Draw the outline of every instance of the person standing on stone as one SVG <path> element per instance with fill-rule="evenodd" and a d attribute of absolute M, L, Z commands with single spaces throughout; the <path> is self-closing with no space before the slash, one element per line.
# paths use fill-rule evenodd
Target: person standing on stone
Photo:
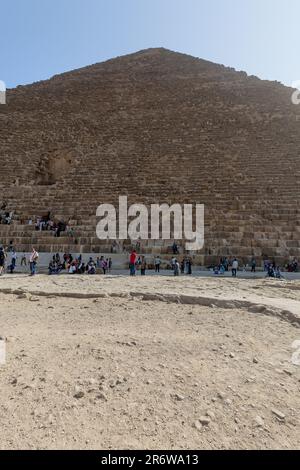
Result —
<path fill-rule="evenodd" d="M 234 258 L 232 265 L 232 276 L 235 277 L 237 276 L 238 262 L 236 258 Z"/>
<path fill-rule="evenodd" d="M 27 265 L 26 255 L 24 251 L 21 259 L 21 268 L 24 264 L 24 266 L 28 266 Z"/>
<path fill-rule="evenodd" d="M 141 275 L 145 275 L 146 271 L 146 263 L 145 256 L 142 256 L 140 268 L 141 268 Z"/>
<path fill-rule="evenodd" d="M 252 257 L 251 264 L 251 272 L 255 273 L 256 271 L 256 261 L 254 257 Z"/>
<path fill-rule="evenodd" d="M 160 267 L 161 261 L 160 256 L 157 256 L 155 259 L 155 272 L 159 273 L 160 271 Z"/>
<path fill-rule="evenodd" d="M 9 267 L 11 275 L 14 271 L 16 266 L 17 255 L 14 249 L 11 254 L 11 263 Z"/>
<path fill-rule="evenodd" d="M 30 257 L 30 275 L 33 276 L 36 274 L 36 266 L 38 259 L 39 255 L 37 251 L 36 251 L 34 247 L 32 247 L 32 251 Z"/>
<path fill-rule="evenodd" d="M 174 242 L 172 246 L 172 250 L 174 255 L 177 254 L 178 254 L 178 247 L 175 241 Z"/>
<path fill-rule="evenodd" d="M 130 255 L 129 265 L 130 271 L 130 275 L 133 276 L 135 275 L 136 261 L 137 254 L 135 250 L 133 250 Z"/>
<path fill-rule="evenodd" d="M 179 276 L 180 269 L 180 265 L 178 261 L 176 260 L 178 259 L 175 259 L 174 268 L 174 276 Z"/>
<path fill-rule="evenodd" d="M 171 260 L 171 268 L 174 272 L 175 267 L 176 259 L 174 256 Z"/>

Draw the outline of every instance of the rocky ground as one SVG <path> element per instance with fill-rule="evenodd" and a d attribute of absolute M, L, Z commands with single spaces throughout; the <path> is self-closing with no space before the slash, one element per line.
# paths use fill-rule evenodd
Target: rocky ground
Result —
<path fill-rule="evenodd" d="M 23 275 L 1 277 L 0 287 L 0 334 L 6 341 L 6 363 L 0 366 L 0 418 L 1 424 L 0 449 L 136 449 L 291 449 L 300 447 L 300 369 L 295 342 L 300 339 L 300 281 L 213 279 L 199 278 L 74 276 L 51 277 L 40 275 L 33 279 Z"/>

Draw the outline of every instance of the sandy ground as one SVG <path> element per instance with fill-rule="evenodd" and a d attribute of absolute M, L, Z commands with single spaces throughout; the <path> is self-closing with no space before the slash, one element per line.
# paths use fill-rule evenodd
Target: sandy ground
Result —
<path fill-rule="evenodd" d="M 55 276 L 40 275 L 33 278 L 22 275 L 7 276 L 0 278 L 0 334 L 6 341 L 6 363 L 0 366 L 0 419 L 1 423 L 0 444 L 1 449 L 222 449 L 300 449 L 300 365 L 293 364 L 294 342 L 300 339 L 300 281 L 253 280 L 174 277 Z"/>

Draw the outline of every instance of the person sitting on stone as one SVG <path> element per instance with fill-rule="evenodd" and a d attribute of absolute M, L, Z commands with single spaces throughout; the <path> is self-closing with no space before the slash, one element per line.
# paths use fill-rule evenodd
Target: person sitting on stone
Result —
<path fill-rule="evenodd" d="M 269 277 L 274 278 L 275 276 L 275 272 L 272 264 L 269 264 L 269 265 L 266 277 Z"/>
<path fill-rule="evenodd" d="M 278 265 L 275 271 L 275 277 L 278 279 L 283 279 L 283 274 L 282 276 L 280 268 Z"/>
<path fill-rule="evenodd" d="M 55 261 L 52 260 L 54 259 L 50 260 L 48 267 L 48 274 L 50 275 L 54 274 L 55 270 Z"/>
<path fill-rule="evenodd" d="M 7 225 L 10 225 L 12 218 L 11 219 L 11 214 L 8 212 L 6 212 L 5 215 L 5 222 L 3 222 Z"/>
<path fill-rule="evenodd" d="M 90 274 L 96 274 L 96 266 L 94 261 L 92 257 L 90 257 L 89 262 L 87 264 L 87 273 Z"/>
<path fill-rule="evenodd" d="M 74 262 L 72 262 L 69 266 L 68 272 L 70 273 L 68 274 L 75 274 L 76 272 L 76 266 Z"/>
<path fill-rule="evenodd" d="M 67 225 L 66 227 L 66 231 L 68 236 L 74 238 L 75 235 L 74 230 L 71 226 Z"/>
<path fill-rule="evenodd" d="M 79 261 L 78 262 L 77 273 L 80 274 L 84 274 L 86 269 L 85 263 L 81 260 Z"/>

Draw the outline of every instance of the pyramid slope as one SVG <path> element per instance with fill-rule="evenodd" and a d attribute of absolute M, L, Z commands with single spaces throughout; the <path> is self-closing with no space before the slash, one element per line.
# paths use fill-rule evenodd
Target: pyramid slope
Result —
<path fill-rule="evenodd" d="M 50 209 L 57 217 L 73 220 L 78 228 L 78 244 L 84 251 L 98 250 L 98 242 L 95 236 L 95 209 L 101 202 L 116 202 L 119 195 L 128 194 L 130 200 L 141 202 L 197 202 L 206 204 L 206 242 L 203 252 L 208 262 L 222 255 L 238 255 L 246 258 L 252 255 L 274 257 L 281 259 L 300 254 L 299 240 L 300 108 L 291 103 L 292 90 L 276 82 L 264 81 L 227 67 L 160 48 L 139 52 L 55 76 L 49 80 L 8 91 L 7 106 L 0 107 L 1 173 L 0 195 L 21 220 L 40 215 Z M 48 244 L 37 240 L 41 247 L 47 248 Z M 15 235 L 20 243 L 25 240 Z M 72 240 L 63 240 L 68 245 Z"/>

